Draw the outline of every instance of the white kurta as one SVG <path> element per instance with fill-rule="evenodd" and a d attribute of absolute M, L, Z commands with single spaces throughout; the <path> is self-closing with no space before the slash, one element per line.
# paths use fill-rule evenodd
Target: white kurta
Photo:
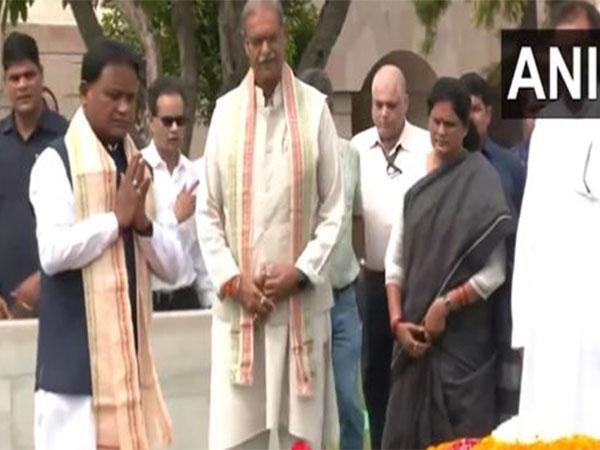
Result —
<path fill-rule="evenodd" d="M 279 302 L 266 324 L 255 326 L 254 367 L 254 382 L 252 386 L 233 385 L 230 380 L 230 326 L 227 306 L 218 301 L 213 307 L 211 394 L 209 437 L 210 447 L 214 449 L 235 447 L 268 429 L 276 433 L 279 427 L 287 428 L 291 434 L 310 441 L 314 448 L 319 448 L 336 433 L 337 415 L 330 357 L 330 329 L 328 312 L 333 303 L 331 287 L 326 273 L 327 261 L 338 236 L 344 207 L 336 144 L 337 137 L 332 118 L 321 93 L 311 88 L 308 92 L 309 104 L 320 109 L 310 110 L 310 129 L 316 131 L 318 144 L 315 185 L 311 187 L 315 201 L 310 207 L 312 232 L 310 240 L 294 264 L 310 278 L 313 287 L 303 295 L 303 302 L 309 302 L 311 331 L 314 342 L 313 355 L 315 363 L 314 396 L 310 399 L 298 399 L 289 378 L 288 302 Z M 256 89 L 257 106 L 253 176 L 252 250 L 254 267 L 271 262 L 290 262 L 291 228 L 290 220 L 291 144 L 286 124 L 281 89 L 279 85 L 266 106 L 261 89 Z M 231 224 L 224 200 L 228 186 L 227 171 L 231 133 L 243 133 L 243 129 L 230 129 L 236 103 L 234 91 L 219 99 L 211 121 L 205 152 L 206 176 L 206 192 L 197 209 L 197 226 L 208 270 L 217 289 L 240 271 L 226 240 L 226 231 Z"/>
<path fill-rule="evenodd" d="M 528 177 L 517 236 L 516 254 L 512 298 L 513 324 L 513 348 L 524 347 L 524 360 L 519 415 L 501 426 L 495 433 L 499 438 L 508 440 L 541 438 L 546 440 L 579 432 L 600 438 L 600 276 L 600 163 L 600 121 L 586 119 L 556 120 L 538 120 L 531 142 Z M 586 180 L 591 193 L 586 190 L 584 175 L 588 152 L 589 158 Z"/>

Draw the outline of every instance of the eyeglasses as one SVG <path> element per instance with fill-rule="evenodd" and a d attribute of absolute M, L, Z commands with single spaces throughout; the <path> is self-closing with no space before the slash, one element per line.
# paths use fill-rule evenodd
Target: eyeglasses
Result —
<path fill-rule="evenodd" d="M 186 120 L 185 116 L 161 116 L 163 117 L 158 117 L 164 127 L 168 128 L 172 128 L 173 124 L 176 123 L 178 127 L 181 127 L 186 124 L 187 120 Z"/>

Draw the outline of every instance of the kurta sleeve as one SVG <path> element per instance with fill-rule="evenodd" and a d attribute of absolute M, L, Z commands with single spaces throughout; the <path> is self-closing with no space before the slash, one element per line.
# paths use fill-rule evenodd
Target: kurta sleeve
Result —
<path fill-rule="evenodd" d="M 363 213 L 362 200 L 360 169 L 360 155 L 358 150 L 351 142 L 349 150 L 355 153 L 354 162 L 354 169 L 357 176 L 357 180 L 355 188 L 354 200 L 353 205 L 353 216 L 362 216 Z"/>
<path fill-rule="evenodd" d="M 63 271 L 80 269 L 99 257 L 118 237 L 118 220 L 113 212 L 95 214 L 81 221 L 76 221 L 74 197 L 64 164 L 56 151 L 49 147 L 38 158 L 32 169 L 30 180 L 29 194 L 36 218 L 36 232 L 41 268 L 47 275 L 54 275 Z"/>
<path fill-rule="evenodd" d="M 222 187 L 224 182 L 223 177 L 227 175 L 222 173 L 219 166 L 219 154 L 223 154 L 227 149 L 219 148 L 219 126 L 227 126 L 227 117 L 223 117 L 223 104 L 217 103 L 209 128 L 205 149 L 205 188 L 198 191 L 197 197 L 196 220 L 197 232 L 208 272 L 218 292 L 224 283 L 234 276 L 240 273 L 239 269 L 226 240 L 224 205 Z M 223 130 L 229 132 L 232 130 Z"/>
<path fill-rule="evenodd" d="M 176 282 L 178 275 L 183 269 L 185 262 L 182 246 L 175 232 L 167 229 L 155 222 L 153 225 L 153 233 L 151 237 L 138 236 L 139 240 L 140 248 L 151 269 L 154 274 L 168 283 L 172 283 Z"/>
<path fill-rule="evenodd" d="M 386 251 L 385 260 L 385 281 L 386 285 L 391 284 L 395 284 L 401 286 L 403 281 L 403 269 L 401 264 L 402 256 L 403 213 L 403 208 L 400 208 L 400 212 L 393 222 L 389 240 Z"/>
<path fill-rule="evenodd" d="M 482 299 L 486 299 L 497 289 L 503 284 L 506 278 L 506 245 L 503 240 L 492 252 L 483 268 L 470 278 L 469 282 L 473 288 Z"/>
<path fill-rule="evenodd" d="M 324 270 L 329 257 L 338 237 L 341 226 L 344 209 L 344 203 L 341 174 L 337 149 L 337 133 L 328 107 L 324 105 L 321 115 L 318 138 L 319 154 L 317 164 L 317 183 L 318 205 L 316 212 L 316 220 L 315 227 L 312 237 L 297 260 L 296 267 L 304 273 L 313 284 L 323 283 L 324 279 Z"/>
<path fill-rule="evenodd" d="M 539 295 L 533 288 L 534 274 L 539 263 L 537 256 L 537 247 L 540 235 L 546 227 L 543 220 L 552 216 L 546 213 L 547 208 L 553 203 L 547 201 L 548 195 L 544 188 L 544 183 L 553 183 L 552 179 L 556 176 L 555 172 L 546 174 L 548 165 L 544 158 L 544 153 L 550 144 L 547 140 L 546 135 L 552 140 L 552 133 L 546 127 L 553 120 L 543 121 L 537 123 L 531 138 L 527 176 L 516 238 L 514 267 L 512 282 L 511 302 L 512 320 L 512 344 L 513 348 L 523 347 L 531 329 L 530 312 L 534 299 Z"/>

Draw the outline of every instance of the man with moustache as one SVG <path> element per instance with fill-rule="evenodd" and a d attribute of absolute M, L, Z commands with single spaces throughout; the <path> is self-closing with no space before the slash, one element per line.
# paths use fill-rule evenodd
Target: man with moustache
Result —
<path fill-rule="evenodd" d="M 45 449 L 148 448 L 164 447 L 171 441 L 171 424 L 162 396 L 150 349 L 148 330 L 150 313 L 150 271 L 169 282 L 174 282 L 183 264 L 178 239 L 152 220 L 151 176 L 128 133 L 134 119 L 134 105 L 139 86 L 139 63 L 135 54 L 125 45 L 109 40 L 99 40 L 83 56 L 80 88 L 81 106 L 75 114 L 64 137 L 53 141 L 37 160 L 31 173 L 30 198 L 37 221 L 37 237 L 42 273 L 35 391 L 35 448 Z"/>
<path fill-rule="evenodd" d="M 240 86 L 219 99 L 211 121 L 205 150 L 206 194 L 198 209 L 197 227 L 209 272 L 221 298 L 213 307 L 211 389 L 209 444 L 210 449 L 239 448 L 289 449 L 295 439 L 306 441 L 313 448 L 325 448 L 337 441 L 337 416 L 331 357 L 331 328 L 329 312 L 333 304 L 332 289 L 327 276 L 327 263 L 340 229 L 344 206 L 336 145 L 337 135 L 324 95 L 298 80 L 284 60 L 288 29 L 278 0 L 249 0 L 244 7 L 241 21 L 250 69 Z"/>
<path fill-rule="evenodd" d="M 5 90 L 12 107 L 10 114 L 0 121 L 0 229 L 3 235 L 0 241 L 0 319 L 12 317 L 31 317 L 36 315 L 40 286 L 40 276 L 35 235 L 36 221 L 29 204 L 28 191 L 30 172 L 36 159 L 49 142 L 64 134 L 68 123 L 63 117 L 45 107 L 42 94 L 44 79 L 37 44 L 33 38 L 23 33 L 13 32 L 4 41 L 2 59 L 4 71 Z"/>

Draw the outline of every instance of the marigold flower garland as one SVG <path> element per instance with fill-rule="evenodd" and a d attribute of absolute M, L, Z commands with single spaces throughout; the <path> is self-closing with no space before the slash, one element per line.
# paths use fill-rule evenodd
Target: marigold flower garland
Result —
<path fill-rule="evenodd" d="M 530 443 L 508 442 L 500 441 L 490 436 L 481 439 L 465 438 L 428 447 L 428 450 L 572 450 L 600 450 L 600 441 L 591 437 L 582 435 L 575 435 L 568 438 L 563 438 L 552 441 L 537 441 Z"/>

